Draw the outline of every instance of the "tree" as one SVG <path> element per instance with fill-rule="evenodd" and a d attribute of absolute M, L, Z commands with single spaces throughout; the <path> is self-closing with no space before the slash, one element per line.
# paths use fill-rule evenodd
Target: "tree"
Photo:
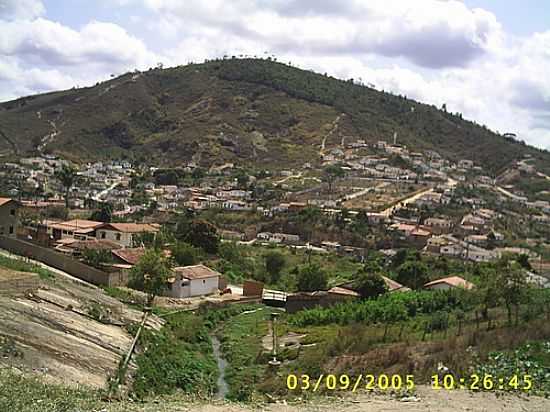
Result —
<path fill-rule="evenodd" d="M 517 257 L 517 261 L 520 266 L 527 270 L 532 270 L 531 264 L 530 264 L 529 260 L 529 256 L 526 254 L 521 254 Z"/>
<path fill-rule="evenodd" d="M 315 264 L 309 264 L 298 268 L 297 279 L 297 286 L 299 291 L 311 292 L 321 290 L 326 290 L 328 283 L 328 277 L 325 271 L 322 270 L 319 265 Z"/>
<path fill-rule="evenodd" d="M 113 258 L 110 250 L 102 249 L 85 249 L 83 252 L 83 259 L 86 264 L 95 268 L 102 269 L 102 264 L 107 263 L 113 262 Z"/>
<path fill-rule="evenodd" d="M 407 310 L 404 304 L 400 302 L 396 302 L 393 304 L 388 304 L 384 305 L 382 312 L 382 320 L 384 324 L 384 330 L 383 341 L 385 342 L 387 335 L 390 326 L 396 323 L 401 322 L 407 319 Z"/>
<path fill-rule="evenodd" d="M 152 305 L 154 298 L 165 290 L 167 281 L 171 273 L 171 268 L 168 260 L 160 250 L 148 249 L 141 257 L 136 265 L 132 268 L 130 276 L 130 284 L 133 288 L 144 291 L 148 296 L 148 305 Z"/>
<path fill-rule="evenodd" d="M 336 179 L 344 176 L 344 171 L 340 165 L 330 165 L 326 167 L 325 167 L 323 171 L 323 173 L 322 180 L 328 184 L 329 188 L 329 193 L 332 193 L 332 188 L 333 184 L 336 180 Z"/>
<path fill-rule="evenodd" d="M 172 258 L 177 265 L 182 266 L 187 266 L 197 264 L 199 261 L 201 253 L 199 249 L 189 244 L 184 242 L 178 241 L 171 247 Z"/>
<path fill-rule="evenodd" d="M 210 223 L 204 220 L 194 220 L 189 225 L 189 229 L 184 238 L 185 241 L 196 247 L 202 248 L 205 252 L 213 254 L 217 252 L 220 241 L 217 232 L 216 227 Z"/>
<path fill-rule="evenodd" d="M 354 289 L 360 294 L 362 298 L 373 298 L 386 293 L 388 289 L 386 284 L 380 273 L 372 272 L 363 269 L 357 273 L 356 278 L 354 282 Z"/>
<path fill-rule="evenodd" d="M 522 301 L 526 295 L 528 289 L 526 274 L 523 268 L 516 262 L 508 262 L 507 267 L 499 269 L 500 276 L 499 274 L 498 284 L 500 288 L 499 292 L 506 306 L 508 318 L 508 324 L 512 325 L 512 306 L 515 310 L 515 322 L 517 327 L 519 319 L 519 308 Z"/>
<path fill-rule="evenodd" d="M 104 222 L 107 223 L 111 222 L 112 218 L 113 206 L 111 203 L 105 202 L 100 204 L 101 205 L 99 209 L 94 211 L 91 216 L 91 220 L 96 221 Z"/>
<path fill-rule="evenodd" d="M 64 164 L 61 169 L 56 171 L 54 175 L 59 181 L 63 187 L 64 191 L 65 206 L 68 210 L 69 206 L 69 202 L 70 190 L 76 181 L 77 176 L 77 172 L 75 168 L 69 165 Z"/>
<path fill-rule="evenodd" d="M 280 276 L 282 270 L 286 264 L 286 260 L 284 256 L 280 252 L 274 251 L 270 251 L 264 255 L 265 265 L 266 272 L 269 274 L 271 283 L 275 283 L 279 280 Z"/>
<path fill-rule="evenodd" d="M 408 260 L 400 266 L 397 271 L 397 281 L 402 284 L 407 286 L 413 289 L 421 289 L 425 283 L 429 281 L 428 273 L 428 269 L 426 265 L 419 261 L 412 260 Z"/>

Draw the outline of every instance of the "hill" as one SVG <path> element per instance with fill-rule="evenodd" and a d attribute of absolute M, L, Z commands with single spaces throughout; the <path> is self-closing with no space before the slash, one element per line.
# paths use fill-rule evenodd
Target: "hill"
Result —
<path fill-rule="evenodd" d="M 55 153 L 77 161 L 121 157 L 173 166 L 192 160 L 204 166 L 226 162 L 281 168 L 319 160 L 318 151 L 325 136 L 327 147 L 339 144 L 343 137 L 368 141 L 391 140 L 395 131 L 400 142 L 417 151 L 434 150 L 451 159 L 469 158 L 485 166 L 492 174 L 501 171 L 514 160 L 530 155 L 535 158 L 538 169 L 550 171 L 550 154 L 493 132 L 485 127 L 429 105 L 346 81 L 303 70 L 270 60 L 250 59 L 225 59 L 167 69 L 151 69 L 145 72 L 129 73 L 91 87 L 31 96 L 0 104 L 0 153 L 11 156 L 47 152 Z"/>

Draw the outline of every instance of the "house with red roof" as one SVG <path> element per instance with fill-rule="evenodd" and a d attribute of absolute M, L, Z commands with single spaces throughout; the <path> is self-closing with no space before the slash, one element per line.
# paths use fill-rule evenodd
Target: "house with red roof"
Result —
<path fill-rule="evenodd" d="M 458 276 L 453 276 L 439 279 L 429 282 L 424 285 L 424 289 L 433 290 L 447 290 L 451 289 L 460 288 L 469 290 L 474 288 L 475 286 L 474 284 Z"/>

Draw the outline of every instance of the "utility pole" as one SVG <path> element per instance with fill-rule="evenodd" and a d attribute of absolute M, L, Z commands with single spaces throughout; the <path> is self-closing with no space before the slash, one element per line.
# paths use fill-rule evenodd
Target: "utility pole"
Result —
<path fill-rule="evenodd" d="M 271 313 L 272 337 L 272 343 L 273 347 L 272 350 L 272 354 L 273 358 L 269 361 L 269 365 L 276 367 L 280 366 L 281 362 L 277 360 L 277 339 L 276 324 L 276 320 L 279 315 L 278 313 L 274 312 Z"/>

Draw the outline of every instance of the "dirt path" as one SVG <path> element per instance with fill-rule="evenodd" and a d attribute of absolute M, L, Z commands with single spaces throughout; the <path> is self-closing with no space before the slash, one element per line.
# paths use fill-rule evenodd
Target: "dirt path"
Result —
<path fill-rule="evenodd" d="M 336 117 L 336 119 L 332 122 L 330 131 L 325 135 L 321 143 L 320 152 L 319 150 L 319 155 L 322 156 L 324 155 L 325 147 L 327 139 L 333 135 L 336 131 L 338 129 L 339 123 L 343 114 L 341 114 Z M 343 144 L 343 139 L 342 142 Z"/>
<path fill-rule="evenodd" d="M 344 398 L 318 399 L 305 403 L 278 403 L 251 405 L 241 405 L 223 402 L 215 402 L 207 404 L 189 403 L 181 401 L 163 401 L 145 405 L 119 404 L 107 409 L 110 412 L 178 412 L 188 411 L 207 412 L 241 412 L 264 411 L 269 412 L 312 411 L 377 412 L 396 412 L 400 411 L 415 412 L 452 412 L 456 411 L 487 412 L 546 412 L 550 410 L 550 400 L 538 397 L 507 395 L 498 397 L 493 393 L 473 393 L 466 391 L 437 391 L 425 386 L 419 386 L 417 392 L 417 396 L 408 400 L 400 400 L 393 398 L 389 395 L 361 395 Z"/>

